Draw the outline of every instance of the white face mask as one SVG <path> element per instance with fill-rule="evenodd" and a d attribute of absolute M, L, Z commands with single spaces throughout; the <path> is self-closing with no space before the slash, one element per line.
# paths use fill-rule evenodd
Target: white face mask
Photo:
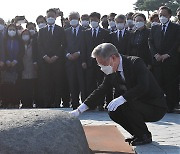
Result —
<path fill-rule="evenodd" d="M 97 28 L 99 25 L 99 23 L 95 21 L 91 21 L 91 23 L 90 23 L 92 28 Z"/>
<path fill-rule="evenodd" d="M 133 20 L 130 19 L 126 21 L 127 25 L 129 26 L 133 26 L 134 24 Z"/>
<path fill-rule="evenodd" d="M 41 23 L 39 24 L 38 25 L 39 29 L 41 29 L 45 27 L 46 27 L 46 23 Z"/>
<path fill-rule="evenodd" d="M 113 21 L 109 21 L 109 25 L 112 29 L 113 28 L 116 26 L 116 23 Z"/>
<path fill-rule="evenodd" d="M 157 22 L 152 22 L 151 25 L 151 27 L 157 25 L 161 25 Z"/>
<path fill-rule="evenodd" d="M 29 35 L 23 35 L 22 38 L 24 41 L 29 41 L 30 37 Z"/>
<path fill-rule="evenodd" d="M 55 22 L 55 18 L 50 17 L 46 19 L 48 24 L 53 25 Z"/>
<path fill-rule="evenodd" d="M 165 24 L 170 20 L 164 16 L 160 16 L 162 17 L 159 17 L 159 19 L 162 24 Z"/>
<path fill-rule="evenodd" d="M 124 23 L 116 23 L 116 25 L 117 29 L 121 30 L 124 29 L 125 25 Z"/>
<path fill-rule="evenodd" d="M 16 35 L 16 31 L 12 30 L 8 30 L 8 34 L 10 37 L 14 37 Z"/>
<path fill-rule="evenodd" d="M 143 22 L 136 22 L 135 25 L 137 29 L 144 27 L 145 23 Z"/>
<path fill-rule="evenodd" d="M 36 33 L 35 30 L 29 30 L 29 31 L 32 36 Z"/>
<path fill-rule="evenodd" d="M 101 67 L 101 71 L 102 71 L 107 75 L 112 74 L 113 73 L 113 69 L 112 66 L 108 65 L 109 66 L 99 65 Z"/>
<path fill-rule="evenodd" d="M 87 27 L 89 26 L 89 21 L 85 20 L 82 20 L 81 22 L 82 26 Z"/>
<path fill-rule="evenodd" d="M 74 19 L 70 21 L 70 25 L 73 26 L 77 26 L 79 23 L 79 21 L 75 19 Z"/>
<path fill-rule="evenodd" d="M 4 30 L 4 25 L 0 24 L 0 31 Z"/>

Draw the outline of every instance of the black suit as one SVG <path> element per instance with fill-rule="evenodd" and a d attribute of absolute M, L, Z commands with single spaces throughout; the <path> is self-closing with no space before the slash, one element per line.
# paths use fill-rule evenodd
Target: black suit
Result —
<path fill-rule="evenodd" d="M 119 72 L 114 73 L 106 76 L 103 82 L 84 102 L 89 108 L 93 108 L 99 104 L 98 100 L 102 98 L 108 89 L 114 87 L 117 92 L 119 96 L 123 96 L 127 102 L 117 108 L 117 110 L 109 113 L 111 119 L 118 123 L 123 127 L 130 133 L 133 135 L 141 137 L 144 134 L 150 134 L 145 123 L 147 121 L 157 121 L 163 117 L 167 109 L 165 99 L 162 91 L 158 85 L 155 79 L 151 73 L 146 67 L 144 63 L 141 59 L 137 57 L 133 57 L 129 56 L 129 57 L 122 56 L 122 62 L 124 75 L 125 79 L 125 83 L 123 83 L 119 75 Z M 127 89 L 122 88 L 122 85 L 125 85 Z"/>
<path fill-rule="evenodd" d="M 153 58 L 153 72 L 159 84 L 162 88 L 163 89 L 165 94 L 166 94 L 166 98 L 169 109 L 169 110 L 173 110 L 176 105 L 178 105 L 178 71 L 179 73 L 178 66 L 178 60 L 179 62 L 178 53 L 178 48 L 180 45 L 180 26 L 171 22 L 170 22 L 168 26 L 164 35 L 162 35 L 162 27 L 161 25 L 153 26 L 151 30 L 149 41 L 150 48 Z M 164 62 L 160 62 L 156 61 L 155 56 L 157 53 L 161 55 L 168 54 L 170 57 L 165 60 Z"/>
<path fill-rule="evenodd" d="M 87 64 L 86 75 L 87 95 L 89 95 L 93 90 L 97 88 L 97 85 L 102 83 L 103 78 L 104 74 L 100 71 L 100 69 L 97 65 L 96 61 L 91 56 L 91 54 L 94 48 L 98 45 L 102 43 L 109 42 L 109 33 L 108 31 L 104 29 L 99 27 L 99 30 L 96 38 L 94 39 L 92 36 L 92 28 L 88 29 L 84 31 L 84 36 L 82 44 L 82 62 L 84 62 Z"/>
<path fill-rule="evenodd" d="M 60 101 L 62 95 L 62 91 L 64 80 L 63 82 L 63 77 L 65 73 L 65 51 L 66 41 L 65 32 L 63 28 L 56 25 L 55 24 L 53 33 L 50 34 L 48 30 L 48 26 L 47 26 L 39 31 L 39 40 L 38 38 L 39 44 L 39 48 L 40 56 L 39 60 L 40 66 L 40 76 L 42 84 L 43 98 L 44 107 L 51 107 L 54 102 L 55 107 L 59 107 Z M 58 58 L 54 63 L 50 64 L 46 62 L 45 61 L 43 57 L 46 55 L 50 57 L 57 56 Z"/>
<path fill-rule="evenodd" d="M 128 53 L 130 45 L 130 36 L 131 36 L 130 32 L 126 30 L 124 32 L 124 36 L 123 34 L 122 38 L 119 39 L 118 32 L 118 30 L 110 34 L 111 43 L 117 48 L 119 53 L 124 55 L 128 55 Z"/>
<path fill-rule="evenodd" d="M 149 49 L 148 40 L 150 32 L 150 30 L 145 27 L 141 30 L 137 30 L 131 34 L 130 47 L 129 52 L 128 50 L 128 55 L 131 56 L 137 56 L 143 59 L 146 65 L 152 65 L 152 58 L 151 53 Z"/>
<path fill-rule="evenodd" d="M 79 29 L 77 33 L 76 31 L 76 37 L 75 35 L 72 27 L 69 28 L 65 30 L 67 42 L 66 54 L 74 54 L 75 52 L 79 52 L 80 56 L 75 60 L 71 60 L 67 59 L 66 65 L 69 84 L 71 95 L 72 100 L 72 104 L 73 108 L 77 108 L 79 105 L 79 95 L 81 92 L 81 100 L 84 101 L 85 97 L 85 81 L 82 67 L 81 50 L 81 45 L 83 37 L 83 33 L 82 35 L 84 28 L 81 26 L 79 26 Z"/>

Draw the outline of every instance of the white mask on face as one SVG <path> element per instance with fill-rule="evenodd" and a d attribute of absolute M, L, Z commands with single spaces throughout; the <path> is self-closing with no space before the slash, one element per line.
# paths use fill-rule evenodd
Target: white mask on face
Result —
<path fill-rule="evenodd" d="M 113 21 L 109 21 L 109 25 L 112 29 L 113 28 L 116 26 L 116 23 Z"/>
<path fill-rule="evenodd" d="M 117 29 L 121 30 L 124 29 L 125 25 L 124 23 L 116 23 L 116 25 Z"/>
<path fill-rule="evenodd" d="M 14 37 L 16 35 L 16 31 L 12 30 L 8 30 L 8 34 L 10 37 Z"/>
<path fill-rule="evenodd" d="M 90 23 L 92 28 L 97 28 L 99 25 L 99 23 L 95 21 L 91 21 Z"/>
<path fill-rule="evenodd" d="M 136 22 L 135 25 L 137 29 L 144 27 L 145 23 L 143 22 Z"/>
<path fill-rule="evenodd" d="M 108 65 L 109 66 L 99 65 L 101 67 L 101 71 L 102 71 L 107 75 L 112 74 L 113 73 L 113 69 L 112 66 Z"/>
<path fill-rule="evenodd" d="M 32 36 L 36 33 L 35 30 L 29 30 L 29 31 Z"/>
<path fill-rule="evenodd" d="M 89 26 L 89 21 L 85 20 L 82 20 L 81 22 L 82 26 L 87 27 Z"/>
<path fill-rule="evenodd" d="M 164 16 L 160 16 L 162 17 L 159 17 L 159 19 L 162 24 L 165 24 L 170 20 Z"/>
<path fill-rule="evenodd" d="M 30 37 L 29 35 L 23 35 L 22 38 L 24 41 L 29 41 Z"/>
<path fill-rule="evenodd" d="M 151 27 L 157 25 L 159 25 L 159 23 L 157 22 L 152 22 L 151 25 Z"/>
<path fill-rule="evenodd" d="M 4 25 L 0 24 L 0 31 L 4 30 Z"/>
<path fill-rule="evenodd" d="M 46 27 L 46 23 L 41 23 L 39 24 L 38 25 L 39 29 L 41 29 L 45 27 Z"/>
<path fill-rule="evenodd" d="M 130 26 L 134 25 L 134 24 L 133 20 L 130 19 L 126 21 L 128 26 Z"/>
<path fill-rule="evenodd" d="M 48 19 L 47 17 L 47 22 L 48 24 L 53 25 L 55 22 L 55 18 L 49 17 Z"/>
<path fill-rule="evenodd" d="M 79 21 L 75 19 L 74 19 L 70 21 L 70 25 L 73 26 L 77 26 L 79 23 Z"/>

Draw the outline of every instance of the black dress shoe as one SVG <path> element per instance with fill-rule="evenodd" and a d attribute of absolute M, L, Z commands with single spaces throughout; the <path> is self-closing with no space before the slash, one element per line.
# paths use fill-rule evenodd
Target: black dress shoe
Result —
<path fill-rule="evenodd" d="M 148 144 L 152 142 L 152 137 L 149 135 L 144 134 L 142 137 L 134 139 L 131 144 L 133 146 L 143 145 Z"/>
<path fill-rule="evenodd" d="M 131 138 L 126 138 L 125 141 L 126 142 L 130 143 L 129 144 L 138 137 L 132 136 Z"/>

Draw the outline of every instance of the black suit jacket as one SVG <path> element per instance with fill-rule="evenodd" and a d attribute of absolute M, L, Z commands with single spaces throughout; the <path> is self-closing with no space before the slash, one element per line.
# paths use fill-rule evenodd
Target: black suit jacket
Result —
<path fill-rule="evenodd" d="M 57 25 L 55 25 L 53 33 L 53 35 L 50 39 L 49 37 L 48 30 L 48 26 L 47 26 L 44 28 L 40 29 L 39 34 L 38 42 L 39 42 L 38 48 L 40 53 L 40 59 L 41 59 L 46 55 L 50 57 L 57 56 L 59 57 L 59 60 L 65 59 L 65 53 L 66 41 L 65 32 L 63 28 Z"/>
<path fill-rule="evenodd" d="M 152 56 L 149 48 L 148 41 L 149 36 L 150 32 L 150 30 L 149 29 L 145 27 L 145 28 L 141 30 L 142 31 L 137 30 L 134 32 L 132 32 L 131 36 L 130 45 L 130 49 L 128 55 L 131 56 L 137 56 L 143 59 L 146 64 L 147 65 L 151 65 L 152 63 Z"/>
<path fill-rule="evenodd" d="M 117 72 L 106 76 L 103 82 L 84 102 L 88 107 L 93 108 L 97 106 L 99 102 L 97 101 L 102 98 L 110 88 L 114 87 L 117 93 L 118 93 L 120 97 L 121 95 L 126 99 L 128 103 L 133 103 L 133 101 L 140 101 L 143 103 L 150 104 L 164 108 L 166 108 L 166 102 L 163 103 L 158 101 L 154 101 L 154 100 L 165 97 L 162 91 L 150 71 L 147 69 L 145 64 L 141 58 L 132 56 L 122 56 L 122 60 L 123 70 L 125 78 L 127 90 L 123 93 L 122 94 L 121 85 L 121 80 L 115 79 L 114 76 L 117 76 Z"/>
<path fill-rule="evenodd" d="M 108 31 L 104 29 L 99 27 L 99 30 L 97 36 L 95 40 L 92 37 L 92 28 L 85 30 L 83 34 L 82 49 L 82 62 L 83 62 L 87 63 L 88 67 L 91 67 L 92 65 L 92 61 L 95 59 L 91 58 L 91 54 L 94 48 L 98 45 L 103 43 L 107 43 L 110 42 L 109 31 Z"/>
<path fill-rule="evenodd" d="M 129 31 L 125 30 L 123 37 L 121 40 L 118 40 L 118 36 L 117 35 L 118 31 L 112 32 L 114 33 L 110 33 L 110 40 L 113 45 L 117 48 L 119 53 L 124 55 L 128 55 L 128 53 L 130 45 L 130 37 L 131 35 Z"/>
<path fill-rule="evenodd" d="M 163 62 L 164 64 L 169 65 L 177 65 L 178 63 L 178 48 L 180 45 L 180 25 L 178 25 L 174 23 L 170 22 L 165 33 L 165 35 L 163 38 L 162 33 L 162 26 L 160 25 L 153 26 L 151 29 L 149 40 L 149 45 L 151 53 L 152 53 L 153 59 L 154 64 L 159 64 L 155 59 L 154 57 L 157 53 L 162 54 L 160 55 L 166 54 L 170 55 L 170 58 L 169 58 Z"/>

